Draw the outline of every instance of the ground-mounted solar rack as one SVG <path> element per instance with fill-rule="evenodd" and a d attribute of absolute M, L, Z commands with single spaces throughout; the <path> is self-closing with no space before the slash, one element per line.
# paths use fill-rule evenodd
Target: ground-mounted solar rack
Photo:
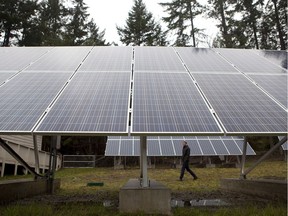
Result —
<path fill-rule="evenodd" d="M 141 158 L 146 158 L 147 136 L 253 136 L 287 136 L 287 52 L 266 51 L 231 49 L 212 49 L 167 47 L 30 47 L 8 48 L 2 47 L 0 51 L 0 134 L 25 134 L 57 136 L 66 135 L 73 135 L 96 136 L 105 135 L 140 136 L 141 143 Z M 276 86 L 281 86 L 277 90 L 269 85 L 271 81 Z M 245 140 L 243 150 L 247 146 Z M 148 180 L 146 173 L 144 179 Z"/>

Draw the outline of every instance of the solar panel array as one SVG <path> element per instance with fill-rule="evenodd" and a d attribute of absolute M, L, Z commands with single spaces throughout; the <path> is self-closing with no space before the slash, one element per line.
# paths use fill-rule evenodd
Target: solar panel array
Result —
<path fill-rule="evenodd" d="M 285 64 L 285 52 L 226 49 L 209 49 L 158 47 L 64 47 L 6 48 L 2 47 L 0 53 L 0 134 L 22 134 L 26 133 L 45 134 L 58 134 L 129 135 L 182 135 L 237 135 L 264 134 L 287 135 L 287 60 Z"/>
<path fill-rule="evenodd" d="M 189 137 L 147 137 L 147 156 L 182 156 L 182 143 L 181 143 L 184 139 L 187 141 L 191 151 L 190 156 L 208 156 L 231 155 L 242 155 L 243 144 L 244 140 L 240 138 L 224 137 Z M 109 137 L 106 145 L 105 156 L 140 156 L 140 139 L 136 137 Z M 246 155 L 255 155 L 254 151 L 248 143 Z"/>

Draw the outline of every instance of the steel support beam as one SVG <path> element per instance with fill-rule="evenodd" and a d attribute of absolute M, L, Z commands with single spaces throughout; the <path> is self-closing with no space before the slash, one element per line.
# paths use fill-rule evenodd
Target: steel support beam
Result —
<path fill-rule="evenodd" d="M 287 136 L 285 137 L 283 137 L 282 140 L 281 140 L 275 145 L 267 152 L 258 160 L 249 168 L 245 171 L 244 170 L 244 166 L 243 169 L 243 173 L 242 171 L 242 167 L 241 170 L 241 174 L 240 178 L 242 179 L 246 179 L 246 175 L 251 172 L 254 168 L 268 157 L 283 144 L 287 141 Z"/>
<path fill-rule="evenodd" d="M 148 179 L 147 162 L 147 137 L 145 136 L 141 136 L 140 139 L 140 162 L 141 168 L 140 166 L 141 172 L 140 177 L 142 182 L 141 186 L 145 188 L 145 187 L 149 187 Z"/>
<path fill-rule="evenodd" d="M 241 166 L 240 175 L 240 179 L 246 179 L 246 176 L 244 175 L 245 163 L 246 159 L 247 145 L 247 137 L 245 137 L 244 140 L 242 154 Z"/>
<path fill-rule="evenodd" d="M 33 142 L 34 148 L 35 164 L 35 172 L 40 173 L 39 170 L 40 167 L 39 162 L 39 154 L 37 142 L 37 136 L 35 135 L 33 135 Z"/>

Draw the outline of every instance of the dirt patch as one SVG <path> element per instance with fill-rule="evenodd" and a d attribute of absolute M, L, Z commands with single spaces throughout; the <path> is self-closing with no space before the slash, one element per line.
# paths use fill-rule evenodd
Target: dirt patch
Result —
<path fill-rule="evenodd" d="M 23 199 L 9 204 L 13 204 L 28 205 L 34 203 L 38 203 L 52 205 L 60 205 L 70 203 L 93 204 L 104 204 L 108 201 L 114 206 L 118 206 L 119 201 L 118 192 L 98 191 L 92 194 L 80 194 L 62 195 L 58 194 L 48 195 L 41 195 Z M 259 206 L 265 206 L 268 204 L 272 205 L 280 201 L 275 199 L 275 201 L 247 195 L 220 191 L 198 192 L 186 191 L 188 192 L 172 192 L 171 197 L 172 200 L 180 200 L 186 202 L 193 200 L 198 200 L 196 201 L 204 200 L 208 200 L 219 199 L 227 203 L 231 206 L 245 206 L 253 204 Z"/>

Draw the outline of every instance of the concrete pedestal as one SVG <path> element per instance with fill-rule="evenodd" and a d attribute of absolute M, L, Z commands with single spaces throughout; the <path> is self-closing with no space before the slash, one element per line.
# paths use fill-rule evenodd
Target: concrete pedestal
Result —
<path fill-rule="evenodd" d="M 120 212 L 128 213 L 137 212 L 142 212 L 150 214 L 156 214 L 171 215 L 171 191 L 162 184 L 152 180 L 150 182 L 150 187 L 144 188 L 140 187 L 139 179 L 131 179 L 120 189 L 119 198 L 119 206 Z"/>

